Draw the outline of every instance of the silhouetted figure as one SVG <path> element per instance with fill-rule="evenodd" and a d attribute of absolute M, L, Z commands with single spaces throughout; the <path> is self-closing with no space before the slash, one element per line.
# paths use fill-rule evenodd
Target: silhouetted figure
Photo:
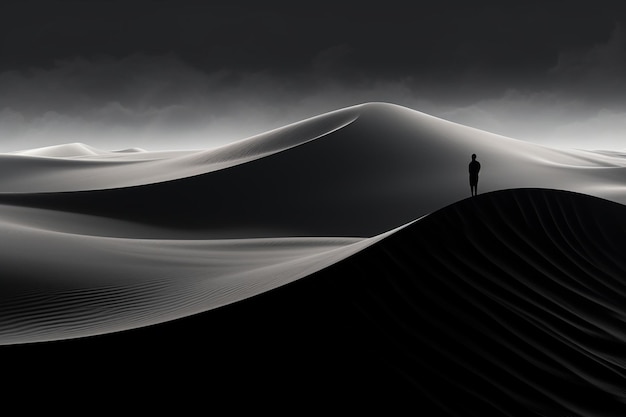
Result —
<path fill-rule="evenodd" d="M 481 167 L 480 163 L 476 159 L 476 154 L 472 154 L 472 160 L 469 164 L 469 178 L 471 193 L 472 197 L 478 194 L 477 192 L 478 176 Z"/>

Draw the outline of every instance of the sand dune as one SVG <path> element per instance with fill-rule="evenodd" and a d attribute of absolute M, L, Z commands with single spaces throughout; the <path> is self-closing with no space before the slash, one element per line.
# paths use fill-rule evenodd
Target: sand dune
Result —
<path fill-rule="evenodd" d="M 51 192 L 105 189 L 143 185 L 204 174 L 227 168 L 280 152 L 329 134 L 347 125 L 358 116 L 357 108 L 348 108 L 302 121 L 215 149 L 195 151 L 177 151 L 111 152 L 99 150 L 81 143 L 67 144 L 0 155 L 0 192 Z"/>
<path fill-rule="evenodd" d="M 97 149 L 82 143 L 71 143 L 67 144 L 57 145 L 21 151 L 16 153 L 17 155 L 62 158 L 69 158 L 89 156 L 104 155 L 109 152 Z"/>
<path fill-rule="evenodd" d="M 285 284 L 314 272 L 358 251 L 372 242 L 346 238 L 323 239 L 319 238 L 249 239 L 216 241 L 196 240 L 118 239 L 66 234 L 3 224 L 0 229 L 4 236 L 12 236 L 11 244 L 3 245 L 3 289 L 0 307 L 0 340 L 5 344 L 53 340 L 101 334 L 149 325 L 186 316 L 234 302 Z"/>
<path fill-rule="evenodd" d="M 314 118 L 215 150 L 182 153 L 177 155 L 148 154 L 142 159 L 37 159 L 12 157 L 0 162 L 5 171 L 17 165 L 13 172 L 0 175 L 1 203 L 81 213 L 172 229 L 187 229 L 209 238 L 264 236 L 375 236 L 468 196 L 467 164 L 472 153 L 477 153 L 483 164 L 479 191 L 526 187 L 540 187 L 571 190 L 625 203 L 626 191 L 622 183 L 626 160 L 620 157 L 573 150 L 556 150 L 491 134 L 448 122 L 394 105 L 376 103 L 352 107 Z"/>
<path fill-rule="evenodd" d="M 174 356 L 198 363 L 206 352 L 241 366 L 233 368 L 250 378 L 252 370 L 280 372 L 306 386 L 310 374 L 332 373 L 340 378 L 326 384 L 337 391 L 344 382 L 369 394 L 398 399 L 419 398 L 431 416 L 472 410 L 474 415 L 516 414 L 515 410 L 541 410 L 543 414 L 602 415 L 603 411 L 623 410 L 623 333 L 626 265 L 620 252 L 626 245 L 626 188 L 623 184 L 626 162 L 622 154 L 549 148 L 483 132 L 394 105 L 371 103 L 334 111 L 219 148 L 193 151 L 100 150 L 78 143 L 0 155 L 0 344 L 37 352 L 72 352 L 104 346 L 136 346 L 137 352 L 152 344 L 193 339 L 196 347 L 174 345 Z M 469 198 L 467 165 L 473 152 L 482 164 L 478 198 Z M 287 369 L 303 355 L 317 358 L 299 374 Z M 252 339 L 263 360 L 244 359 Z M 57 345 L 28 343 L 67 340 Z M 127 363 L 119 358 L 112 369 Z"/>
<path fill-rule="evenodd" d="M 466 164 L 471 153 L 477 153 L 484 164 L 484 191 L 548 183 L 559 183 L 597 193 L 604 192 L 596 182 L 616 184 L 616 168 L 623 168 L 626 163 L 621 154 L 552 149 L 496 135 L 453 123 L 402 107 L 384 103 L 368 103 L 331 112 L 215 149 L 192 151 L 110 152 L 75 143 L 0 155 L 0 192 L 84 191 L 136 186 L 186 178 L 235 167 L 254 161 L 255 171 L 288 171 L 298 179 L 307 179 L 305 170 L 316 176 L 319 182 L 326 180 L 325 170 L 357 177 L 364 175 L 375 176 L 381 181 L 403 179 L 417 192 L 445 188 L 465 197 Z M 293 171 L 301 163 L 306 163 L 302 170 Z M 431 177 L 431 181 L 422 180 L 424 175 Z M 440 187 L 435 184 L 444 184 L 450 187 Z M 357 181 L 353 186 L 365 181 Z"/>
<path fill-rule="evenodd" d="M 244 396 L 258 409 L 279 410 L 282 403 L 266 400 L 278 396 L 315 407 L 345 407 L 354 411 L 382 405 L 388 412 L 412 410 L 429 416 L 460 415 L 543 415 L 594 416 L 621 415 L 626 412 L 624 386 L 626 367 L 623 354 L 626 340 L 623 324 L 626 319 L 626 263 L 621 253 L 626 244 L 626 208 L 619 204 L 579 194 L 555 190 L 519 189 L 491 193 L 461 201 L 396 231 L 317 272 L 251 298 L 174 322 L 101 337 L 22 347 L 49 373 L 58 369 L 78 380 L 113 377 L 131 367 L 136 374 L 131 386 L 156 387 L 163 382 L 146 377 L 156 368 L 178 382 L 166 389 L 168 395 L 198 388 L 197 378 L 187 378 L 190 368 L 194 375 L 211 375 L 202 381 L 202 392 L 211 392 L 212 404 L 228 405 Z M 100 358 L 86 370 L 71 360 L 55 362 L 59 358 L 70 358 L 73 352 Z M 103 348 L 110 354 L 105 357 L 97 356 Z"/>
<path fill-rule="evenodd" d="M 76 143 L 1 156 L 0 228 L 4 236 L 0 257 L 7 273 L 1 293 L 4 305 L 14 303 L 9 298 L 24 292 L 35 297 L 53 290 L 63 294 L 80 290 L 89 304 L 87 293 L 113 287 L 121 300 L 128 285 L 128 301 L 123 306 L 125 316 L 100 327 L 79 308 L 66 310 L 79 330 L 71 330 L 49 323 L 45 332 L 24 323 L 50 313 L 45 307 L 20 310 L 20 320 L 10 319 L 12 327 L 0 328 L 0 342 L 10 343 L 71 337 L 134 327 L 190 314 L 227 303 L 211 293 L 230 292 L 229 303 L 259 293 L 261 289 L 236 291 L 238 284 L 223 277 L 253 275 L 259 284 L 277 274 L 271 267 L 283 268 L 286 278 L 257 288 L 271 288 L 304 276 L 297 261 L 337 250 L 342 254 L 314 263 L 319 269 L 376 240 L 386 233 L 468 196 L 467 167 L 470 153 L 476 152 L 483 164 L 480 191 L 509 188 L 538 187 L 573 190 L 621 201 L 626 195 L 620 181 L 625 160 L 619 156 L 551 149 L 483 132 L 394 105 L 375 102 L 331 112 L 214 150 L 166 152 L 107 152 Z M 193 293 L 206 294 L 186 303 L 194 306 L 164 314 L 168 304 Z M 283 248 L 295 236 L 311 243 L 308 251 L 291 253 Z M 172 294 L 170 299 L 146 295 L 146 301 L 138 301 L 142 285 L 164 288 L 159 293 Z M 263 265 L 245 261 L 255 253 L 269 253 Z M 185 281 L 184 293 L 174 296 L 178 283 Z M 256 242 L 238 246 L 227 239 Z M 132 313 L 131 304 L 143 305 L 140 312 Z M 22 322 L 32 335 L 17 329 Z M 144 313 L 154 307 L 156 319 Z M 103 314 L 101 319 L 108 323 L 113 315 Z M 138 322 L 131 318 L 140 314 L 147 317 Z M 334 243 L 317 244 L 319 238 Z M 206 292 L 192 286 L 206 286 Z"/>

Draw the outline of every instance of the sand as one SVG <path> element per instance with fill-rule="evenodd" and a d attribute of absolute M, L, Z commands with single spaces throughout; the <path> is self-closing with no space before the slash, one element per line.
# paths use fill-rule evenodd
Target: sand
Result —
<path fill-rule="evenodd" d="M 479 192 L 516 188 L 537 187 L 575 191 L 623 202 L 626 194 L 620 183 L 626 160 L 618 155 L 552 149 L 483 132 L 394 105 L 373 103 L 338 110 L 213 150 L 166 152 L 108 152 L 80 144 L 68 144 L 1 156 L 0 231 L 3 235 L 0 260 L 6 271 L 1 284 L 4 319 L 0 326 L 0 343 L 17 343 L 69 338 L 117 331 L 174 319 L 234 302 L 295 280 L 357 252 L 419 218 L 465 198 L 469 192 L 466 170 L 471 153 L 477 153 L 482 164 Z"/>
<path fill-rule="evenodd" d="M 239 383 L 238 393 L 269 395 L 272 388 L 263 384 L 263 375 L 273 371 L 284 378 L 275 388 L 309 400 L 317 387 L 311 381 L 326 374 L 326 400 L 348 400 L 364 396 L 401 402 L 417 397 L 428 416 L 459 413 L 516 415 L 515 410 L 540 410 L 547 414 L 600 415 L 606 410 L 623 412 L 623 328 L 626 266 L 623 262 L 626 190 L 623 181 L 626 158 L 617 153 L 548 148 L 484 132 L 391 104 L 369 103 L 335 111 L 215 149 L 189 151 L 99 150 L 83 144 L 70 144 L 0 155 L 0 336 L 8 352 L 32 352 L 40 358 L 105 348 L 118 353 L 97 370 L 113 372 L 129 365 L 128 348 L 141 367 L 150 367 L 148 360 L 137 360 L 143 350 L 167 348 L 171 359 L 212 372 L 223 383 L 210 386 L 223 395 Z M 467 167 L 473 152 L 482 164 L 478 197 L 470 198 Z M 223 371 L 208 367 L 205 356 L 231 364 Z M 82 370 L 70 359 L 67 368 L 82 376 Z"/>

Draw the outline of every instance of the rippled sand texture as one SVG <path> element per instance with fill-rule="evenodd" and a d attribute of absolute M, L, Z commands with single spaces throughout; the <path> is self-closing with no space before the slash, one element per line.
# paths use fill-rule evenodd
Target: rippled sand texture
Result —
<path fill-rule="evenodd" d="M 345 296 L 358 306 L 352 327 L 357 329 L 352 346 L 368 346 L 378 359 L 394 370 L 408 391 L 434 409 L 426 414 L 478 415 L 563 415 L 576 416 L 621 415 L 626 413 L 625 398 L 626 364 L 624 355 L 626 344 L 626 261 L 622 253 L 626 245 L 626 208 L 619 204 L 567 192 L 531 189 L 504 191 L 468 199 L 437 212 L 335 266 L 329 276 L 346 277 L 353 294 Z"/>

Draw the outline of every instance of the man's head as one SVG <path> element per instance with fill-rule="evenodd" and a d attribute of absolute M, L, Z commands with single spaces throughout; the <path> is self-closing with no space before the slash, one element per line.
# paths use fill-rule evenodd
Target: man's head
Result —
<path fill-rule="evenodd" d="M 476 154 L 472 154 L 472 156 L 471 156 L 473 161 L 476 160 L 476 156 L 477 158 Z"/>

